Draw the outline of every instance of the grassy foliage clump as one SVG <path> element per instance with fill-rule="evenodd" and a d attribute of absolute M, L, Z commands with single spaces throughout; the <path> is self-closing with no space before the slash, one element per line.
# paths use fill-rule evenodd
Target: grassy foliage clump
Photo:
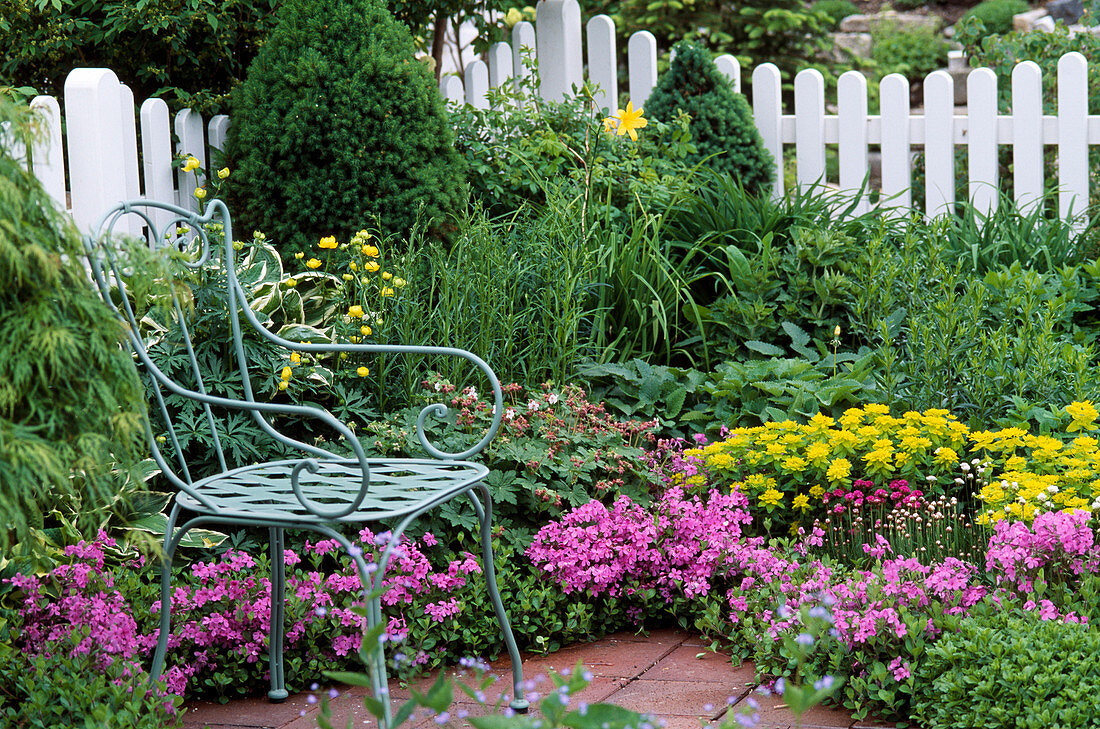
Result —
<path fill-rule="evenodd" d="M 0 147 L 0 277 L 6 283 L 0 290 L 0 546 L 22 541 L 32 528 L 41 528 L 54 510 L 65 516 L 82 513 L 89 524 L 115 500 L 111 465 L 134 459 L 143 433 L 144 393 L 129 354 L 118 345 L 125 332 L 92 288 L 81 263 L 82 245 L 76 229 L 22 165 Z M 0 101 L 0 120 L 26 139 L 30 135 L 28 118 L 12 104 Z"/>
<path fill-rule="evenodd" d="M 227 141 L 227 153 L 234 171 L 230 187 L 231 208 L 246 230 L 261 229 L 285 250 L 311 245 L 324 235 L 345 238 L 375 218 L 386 232 L 408 231 L 422 214 L 426 219 L 441 219 L 464 203 L 462 162 L 455 150 L 441 98 L 427 66 L 415 58 L 411 34 L 376 0 L 291 0 L 279 8 L 277 26 L 233 97 L 232 125 Z"/>

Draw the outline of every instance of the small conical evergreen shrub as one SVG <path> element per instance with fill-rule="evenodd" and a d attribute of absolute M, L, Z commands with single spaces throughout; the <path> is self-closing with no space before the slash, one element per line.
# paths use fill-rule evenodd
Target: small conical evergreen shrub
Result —
<path fill-rule="evenodd" d="M 145 395 L 130 353 L 119 345 L 126 331 L 96 292 L 83 267 L 83 244 L 69 217 L 57 209 L 39 183 L 0 146 L 0 319 L 0 552 L 21 541 L 25 547 L 33 530 L 56 524 L 52 511 L 91 537 L 119 498 L 121 480 L 112 474 L 113 465 L 123 469 L 138 461 L 143 450 Z M 29 143 L 29 113 L 0 97 L 0 125 L 8 125 L 8 133 Z"/>
<path fill-rule="evenodd" d="M 227 183 L 228 201 L 243 230 L 261 229 L 284 251 L 306 247 L 331 234 L 343 240 L 377 220 L 385 232 L 407 232 L 421 216 L 439 221 L 464 203 L 465 190 L 462 160 L 453 147 L 452 134 L 443 103 L 427 65 L 415 58 L 412 36 L 377 0 L 288 0 L 278 8 L 278 23 L 232 98 L 232 123 L 227 139 L 227 158 L 233 174 Z"/>
<path fill-rule="evenodd" d="M 645 104 L 646 114 L 656 119 L 669 122 L 679 110 L 691 116 L 691 134 L 697 150 L 692 162 L 707 160 L 703 163 L 716 171 L 735 175 L 746 190 L 756 193 L 765 192 L 771 188 L 773 159 L 765 147 L 754 122 L 751 110 L 743 95 L 734 91 L 728 80 L 717 68 L 706 49 L 695 43 L 684 41 L 675 46 L 675 56 L 667 73 L 662 76 Z"/>

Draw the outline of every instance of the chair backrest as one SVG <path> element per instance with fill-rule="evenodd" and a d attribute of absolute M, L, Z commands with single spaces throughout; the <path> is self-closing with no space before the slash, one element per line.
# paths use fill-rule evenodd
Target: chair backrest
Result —
<path fill-rule="evenodd" d="M 118 204 L 102 217 L 85 240 L 91 274 L 104 300 L 118 311 L 128 329 L 130 344 L 149 384 L 150 406 L 149 442 L 156 463 L 177 486 L 184 489 L 199 478 L 239 466 L 248 460 L 246 427 L 258 436 L 262 430 L 288 445 L 304 446 L 277 433 L 258 412 L 227 411 L 211 406 L 212 395 L 255 402 L 237 308 L 245 303 L 235 277 L 225 275 L 237 266 L 230 218 L 223 202 L 214 199 L 202 213 L 163 203 L 140 201 Z M 216 294 L 208 300 L 195 300 L 196 291 Z M 327 456 L 331 453 L 305 445 L 306 449 Z"/>

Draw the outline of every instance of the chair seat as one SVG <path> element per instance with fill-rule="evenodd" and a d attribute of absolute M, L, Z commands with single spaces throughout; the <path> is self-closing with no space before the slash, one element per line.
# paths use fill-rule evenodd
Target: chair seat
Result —
<path fill-rule="evenodd" d="M 466 461 L 448 461 L 424 459 L 368 459 L 370 481 L 367 495 L 357 510 L 335 521 L 363 522 L 407 515 L 428 504 L 437 505 L 467 490 L 488 475 L 488 469 L 483 465 Z M 176 499 L 182 507 L 202 514 L 238 518 L 245 522 L 317 522 L 322 520 L 307 511 L 294 494 L 291 483 L 291 472 L 301 460 L 288 460 L 243 467 L 195 482 L 193 488 L 215 507 L 205 505 L 189 494 L 181 492 Z M 303 494 L 324 509 L 331 510 L 354 499 L 361 487 L 363 475 L 359 460 L 317 460 L 319 468 L 316 474 L 303 469 L 299 477 Z"/>

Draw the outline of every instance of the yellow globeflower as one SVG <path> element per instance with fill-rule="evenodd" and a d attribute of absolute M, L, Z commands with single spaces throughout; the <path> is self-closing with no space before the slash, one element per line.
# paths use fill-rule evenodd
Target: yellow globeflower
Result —
<path fill-rule="evenodd" d="M 381 290 L 381 296 L 385 297 L 394 295 L 394 289 L 390 287 L 386 287 Z"/>
<path fill-rule="evenodd" d="M 393 279 L 392 284 L 395 288 L 400 288 L 404 287 L 407 283 L 404 279 L 398 277 Z"/>
<path fill-rule="evenodd" d="M 300 259 L 304 258 L 304 253 L 302 252 L 295 252 L 294 255 L 295 259 L 302 260 Z"/>
<path fill-rule="evenodd" d="M 327 237 L 321 238 L 318 244 L 318 247 L 324 249 L 333 249 L 337 248 L 337 242 L 335 236 L 329 236 Z"/>
<path fill-rule="evenodd" d="M 277 386 L 278 390 L 283 391 L 287 390 L 288 384 L 286 381 L 280 380 L 277 384 Z"/>
<path fill-rule="evenodd" d="M 377 247 L 369 244 L 365 244 L 361 247 L 361 251 L 363 255 L 371 258 L 378 257 L 379 251 Z"/>
<path fill-rule="evenodd" d="M 282 368 L 280 376 L 283 381 L 289 381 L 292 376 L 292 370 L 290 366 L 286 366 Z"/>
<path fill-rule="evenodd" d="M 352 271 L 356 271 L 358 268 L 357 264 L 355 262 L 351 262 L 349 265 L 349 269 Z"/>
<path fill-rule="evenodd" d="M 301 363 L 301 354 L 293 351 L 290 355 L 290 360 L 293 365 L 297 365 Z"/>
<path fill-rule="evenodd" d="M 347 316 L 354 318 L 361 318 L 364 316 L 364 312 L 362 306 L 358 305 L 353 305 L 348 307 Z"/>
<path fill-rule="evenodd" d="M 388 272 L 383 272 L 382 276 L 383 280 L 389 281 L 392 277 L 392 273 Z"/>
<path fill-rule="evenodd" d="M 297 281 L 292 278 L 288 278 L 283 284 L 289 288 L 293 288 L 297 285 Z"/>
<path fill-rule="evenodd" d="M 311 258 L 306 262 L 306 266 L 311 269 L 316 269 L 320 267 L 322 263 L 319 259 Z"/>
<path fill-rule="evenodd" d="M 370 326 L 364 325 L 360 327 L 360 331 L 363 336 L 369 336 L 372 334 L 372 330 Z"/>
<path fill-rule="evenodd" d="M 191 172 L 199 168 L 201 164 L 198 159 L 193 156 L 189 156 L 186 160 L 183 167 L 183 172 Z"/>
<path fill-rule="evenodd" d="M 194 192 L 194 196 L 198 199 L 204 199 L 207 193 L 206 189 L 202 187 L 197 187 Z"/>
<path fill-rule="evenodd" d="M 370 273 L 376 272 L 381 268 L 377 261 L 369 261 L 364 264 L 364 270 Z"/>
<path fill-rule="evenodd" d="M 357 370 L 357 374 L 361 377 L 368 377 L 370 372 L 368 367 L 364 366 L 360 366 Z"/>
<path fill-rule="evenodd" d="M 224 180 L 230 176 L 230 169 L 227 167 L 223 167 L 225 168 L 220 169 L 217 173 L 218 178 Z"/>
<path fill-rule="evenodd" d="M 344 281 L 350 281 L 354 280 L 355 277 L 352 275 L 347 273 L 343 273 L 342 277 Z"/>

